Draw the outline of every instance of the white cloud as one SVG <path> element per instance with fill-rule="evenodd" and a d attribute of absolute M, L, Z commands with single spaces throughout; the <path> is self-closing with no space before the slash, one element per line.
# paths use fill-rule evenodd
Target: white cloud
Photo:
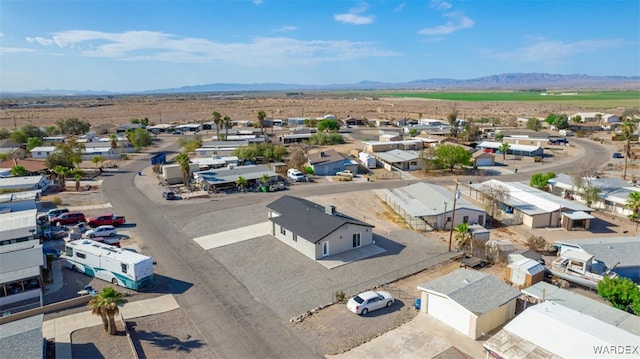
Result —
<path fill-rule="evenodd" d="M 395 13 L 401 12 L 406 4 L 407 3 L 401 3 L 392 11 Z"/>
<path fill-rule="evenodd" d="M 541 37 L 531 38 L 531 43 L 527 46 L 512 51 L 497 53 L 486 50 L 484 52 L 487 56 L 498 59 L 517 62 L 548 62 L 557 61 L 583 53 L 588 53 L 597 52 L 602 50 L 615 48 L 624 45 L 626 41 L 619 39 L 608 39 L 600 40 L 594 39 L 571 42 L 565 42 L 558 40 L 552 40 Z"/>
<path fill-rule="evenodd" d="M 272 30 L 273 32 L 277 32 L 281 33 L 286 32 L 291 32 L 297 30 L 297 28 L 296 26 L 292 26 L 286 25 L 279 28 Z"/>
<path fill-rule="evenodd" d="M 475 23 L 474 21 L 462 13 L 460 12 L 451 12 L 442 15 L 451 19 L 445 23 L 447 24 L 422 29 L 418 33 L 422 35 L 447 35 L 460 30 L 473 27 Z"/>
<path fill-rule="evenodd" d="M 432 0 L 429 6 L 437 11 L 441 11 L 450 9 L 452 6 L 452 4 L 448 2 L 440 0 Z"/>
<path fill-rule="evenodd" d="M 41 37 L 27 37 L 26 40 L 31 43 L 38 43 L 41 45 L 45 46 L 49 46 L 54 44 L 54 42 L 52 39 L 48 39 Z"/>
<path fill-rule="evenodd" d="M 350 9 L 348 13 L 338 14 L 334 15 L 334 20 L 347 24 L 359 25 L 363 25 L 372 24 L 375 19 L 375 15 L 362 15 L 367 10 L 369 5 L 366 3 L 362 3 L 357 7 Z"/>
<path fill-rule="evenodd" d="M 5 47 L 4 47 L 0 47 L 0 54 L 12 54 L 21 53 L 32 52 L 36 51 L 34 49 L 26 48 Z"/>
<path fill-rule="evenodd" d="M 229 63 L 247 66 L 287 66 L 295 64 L 311 64 L 347 60 L 359 58 L 399 56 L 398 53 L 376 48 L 374 44 L 366 42 L 314 40 L 309 41 L 283 37 L 259 37 L 247 42 L 225 43 L 214 42 L 201 38 L 183 38 L 173 34 L 149 31 L 132 31 L 116 33 L 82 30 L 55 32 L 51 39 L 58 47 L 82 56 L 108 58 L 130 61 L 157 61 L 179 63 Z"/>

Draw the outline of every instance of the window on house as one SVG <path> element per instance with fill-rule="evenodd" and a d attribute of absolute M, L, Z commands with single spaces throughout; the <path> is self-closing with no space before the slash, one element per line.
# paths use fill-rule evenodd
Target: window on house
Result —
<path fill-rule="evenodd" d="M 469 217 L 467 216 L 463 216 L 463 223 L 467 224 L 468 222 L 469 224 Z"/>
<path fill-rule="evenodd" d="M 356 248 L 360 246 L 361 244 L 361 238 L 360 233 L 354 233 L 353 236 L 353 248 Z"/>
<path fill-rule="evenodd" d="M 478 224 L 483 225 L 484 225 L 484 215 L 479 215 L 478 218 Z"/>
<path fill-rule="evenodd" d="M 297 242 L 297 234 L 294 233 L 293 236 L 293 241 L 296 242 Z"/>
<path fill-rule="evenodd" d="M 286 229 L 284 227 L 280 226 L 280 232 L 282 235 L 286 235 Z"/>
<path fill-rule="evenodd" d="M 122 273 L 127 273 L 128 265 L 124 263 L 121 263 L 121 269 Z"/>

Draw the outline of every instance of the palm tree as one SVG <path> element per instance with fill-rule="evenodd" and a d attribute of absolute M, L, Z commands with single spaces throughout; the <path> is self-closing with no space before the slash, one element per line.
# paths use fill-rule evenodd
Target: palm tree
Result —
<path fill-rule="evenodd" d="M 104 161 L 104 158 L 102 156 L 98 155 L 92 157 L 92 161 L 96 166 L 96 170 L 98 166 L 98 163 L 100 163 Z"/>
<path fill-rule="evenodd" d="M 503 161 L 506 161 L 506 155 L 508 151 L 510 148 L 510 144 L 506 142 L 503 142 L 499 147 L 499 149 L 503 156 Z"/>
<path fill-rule="evenodd" d="M 110 147 L 114 149 L 118 148 L 117 147 L 117 135 L 115 134 L 110 134 L 109 137 L 110 143 Z"/>
<path fill-rule="evenodd" d="M 455 237 L 457 245 L 460 250 L 465 250 L 468 246 L 470 249 L 470 253 L 473 254 L 472 237 L 472 232 L 467 223 L 461 223 L 454 228 L 456 232 Z"/>
<path fill-rule="evenodd" d="M 190 160 L 188 155 L 186 152 L 182 152 L 176 157 L 176 161 L 180 166 L 182 172 L 183 178 L 183 182 L 186 187 L 189 187 L 189 182 L 191 173 L 190 172 Z"/>
<path fill-rule="evenodd" d="M 623 176 L 622 176 L 624 180 L 626 180 L 627 170 L 627 163 L 630 152 L 630 140 L 634 133 L 634 123 L 627 119 L 622 124 L 621 134 L 625 141 L 624 154 Z"/>
<path fill-rule="evenodd" d="M 220 127 L 222 123 L 222 117 L 220 113 L 216 111 L 215 110 L 212 114 L 213 118 L 213 121 L 216 126 L 216 140 L 220 140 Z"/>
<path fill-rule="evenodd" d="M 235 183 L 238 188 L 242 191 L 244 192 L 248 184 L 248 180 L 242 176 L 239 176 Z"/>
<path fill-rule="evenodd" d="M 260 109 L 257 113 L 257 117 L 261 130 L 263 137 L 265 134 L 264 126 L 265 124 L 265 119 L 266 115 L 265 111 L 261 110 Z"/>
<path fill-rule="evenodd" d="M 232 128 L 233 127 L 233 123 L 230 117 L 228 116 L 224 116 L 222 122 L 224 126 L 225 130 L 225 141 L 228 137 L 228 130 Z"/>
<path fill-rule="evenodd" d="M 53 170 L 54 172 L 58 177 L 59 186 L 61 191 L 67 190 L 66 189 L 66 176 L 69 174 L 70 170 L 68 167 L 60 166 L 62 165 L 56 165 Z"/>
<path fill-rule="evenodd" d="M 10 175 L 14 177 L 18 177 L 27 176 L 29 173 L 24 166 L 18 165 L 17 165 L 13 167 L 10 172 Z"/>
<path fill-rule="evenodd" d="M 75 183 L 76 192 L 80 190 L 80 182 L 82 178 L 82 170 L 78 169 L 75 169 L 71 171 L 71 173 L 74 177 Z"/>
<path fill-rule="evenodd" d="M 631 210 L 632 214 L 628 216 L 631 220 L 636 222 L 636 232 L 637 230 L 638 221 L 640 206 L 640 192 L 639 192 L 634 191 L 629 194 L 625 204 L 625 207 Z"/>
<path fill-rule="evenodd" d="M 88 303 L 88 305 L 91 309 L 92 314 L 101 316 L 103 323 L 103 328 L 111 335 L 116 335 L 117 331 L 115 323 L 115 316 L 120 313 L 118 307 L 124 303 L 123 294 L 112 287 L 105 287 L 102 292 L 92 298 Z"/>

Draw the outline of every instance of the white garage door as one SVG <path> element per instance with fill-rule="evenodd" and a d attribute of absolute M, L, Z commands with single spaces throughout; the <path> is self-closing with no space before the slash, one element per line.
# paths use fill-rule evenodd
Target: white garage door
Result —
<path fill-rule="evenodd" d="M 491 166 L 493 165 L 492 160 L 491 158 L 479 158 L 477 159 L 476 160 L 477 166 Z"/>
<path fill-rule="evenodd" d="M 443 322 L 464 334 L 464 335 L 468 335 L 469 331 L 469 325 L 470 321 L 469 314 L 449 299 L 429 294 L 428 297 L 428 313 Z"/>

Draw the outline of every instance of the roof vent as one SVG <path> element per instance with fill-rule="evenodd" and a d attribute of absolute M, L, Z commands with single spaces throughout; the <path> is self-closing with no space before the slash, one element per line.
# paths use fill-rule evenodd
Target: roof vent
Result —
<path fill-rule="evenodd" d="M 466 284 L 470 284 L 471 283 L 468 279 L 464 279 L 463 282 Z"/>
<path fill-rule="evenodd" d="M 331 215 L 335 215 L 336 211 L 336 207 L 333 205 L 326 205 L 325 208 L 325 213 Z"/>

